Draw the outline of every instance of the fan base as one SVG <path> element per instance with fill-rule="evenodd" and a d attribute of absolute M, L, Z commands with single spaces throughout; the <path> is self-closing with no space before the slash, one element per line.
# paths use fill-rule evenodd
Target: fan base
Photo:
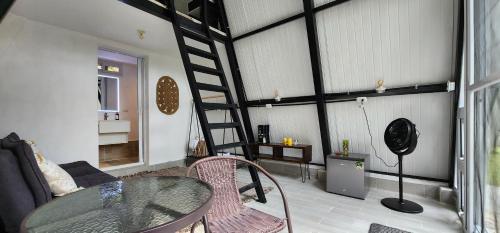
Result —
<path fill-rule="evenodd" d="M 423 207 L 420 205 L 414 202 L 407 200 L 403 199 L 403 200 L 404 201 L 400 202 L 399 198 L 383 198 L 381 202 L 384 206 L 390 209 L 401 212 L 407 213 L 411 213 L 415 214 L 424 212 L 423 211 Z"/>

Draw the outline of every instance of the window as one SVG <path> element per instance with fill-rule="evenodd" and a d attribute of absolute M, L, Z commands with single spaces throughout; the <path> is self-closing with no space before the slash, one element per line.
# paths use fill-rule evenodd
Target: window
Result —
<path fill-rule="evenodd" d="M 474 1 L 474 12 L 470 11 L 473 15 L 474 25 L 468 25 L 469 29 L 473 26 L 473 39 L 469 33 L 469 39 L 474 42 L 473 51 L 469 51 L 469 58 L 468 63 L 473 72 L 469 72 L 467 90 L 467 103 L 469 123 L 467 133 L 469 139 L 467 145 L 469 159 L 467 165 L 469 191 L 466 195 L 470 195 L 467 213 L 468 217 L 467 228 L 468 232 L 500 232 L 500 226 L 500 0 L 485 0 L 483 1 Z"/>

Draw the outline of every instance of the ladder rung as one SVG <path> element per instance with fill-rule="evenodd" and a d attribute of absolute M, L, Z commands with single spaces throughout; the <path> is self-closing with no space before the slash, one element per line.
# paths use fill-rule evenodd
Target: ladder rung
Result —
<path fill-rule="evenodd" d="M 209 52 L 193 47 L 186 45 L 186 50 L 191 54 L 195 55 L 209 59 L 215 59 L 216 57 L 215 55 Z"/>
<path fill-rule="evenodd" d="M 210 123 L 209 126 L 210 129 L 221 129 L 230 128 L 234 128 L 239 126 L 239 123 L 235 122 L 230 122 L 232 123 Z"/>
<path fill-rule="evenodd" d="M 255 183 L 251 183 L 249 184 L 248 184 L 240 188 L 239 189 L 239 193 L 243 193 L 247 191 L 256 187 Z"/>
<path fill-rule="evenodd" d="M 191 39 L 195 40 L 202 43 L 209 44 L 211 43 L 211 40 L 207 37 L 203 35 L 196 33 L 193 32 L 183 28 L 181 28 L 182 34 L 187 37 Z"/>
<path fill-rule="evenodd" d="M 228 88 L 223 86 L 209 84 L 201 83 L 196 83 L 196 85 L 198 89 L 208 91 L 223 92 L 228 90 Z"/>
<path fill-rule="evenodd" d="M 242 142 L 234 142 L 236 143 L 231 143 L 219 145 L 216 145 L 215 148 L 216 150 L 220 150 L 229 148 L 233 148 L 243 146 L 246 144 Z"/>
<path fill-rule="evenodd" d="M 217 75 L 216 76 L 221 74 L 222 73 L 213 68 L 208 67 L 195 64 L 191 64 L 192 67 L 194 71 L 200 72 L 213 75 Z"/>
<path fill-rule="evenodd" d="M 234 104 L 216 103 L 202 103 L 202 107 L 206 110 L 215 110 L 219 109 L 223 110 L 224 109 L 229 109 L 234 108 L 237 106 Z"/>

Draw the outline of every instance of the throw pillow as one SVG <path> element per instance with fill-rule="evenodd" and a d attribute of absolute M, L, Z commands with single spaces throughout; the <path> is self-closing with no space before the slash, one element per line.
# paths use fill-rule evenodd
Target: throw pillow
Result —
<path fill-rule="evenodd" d="M 63 169 L 52 161 L 46 159 L 33 141 L 27 140 L 26 142 L 30 145 L 34 153 L 37 162 L 39 167 L 48 183 L 50 188 L 52 192 L 55 196 L 63 196 L 70 193 L 83 189 L 84 188 L 78 188 L 75 182 L 71 176 Z"/>

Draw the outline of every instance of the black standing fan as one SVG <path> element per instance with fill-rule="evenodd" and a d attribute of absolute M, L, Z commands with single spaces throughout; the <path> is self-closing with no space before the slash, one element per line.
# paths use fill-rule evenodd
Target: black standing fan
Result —
<path fill-rule="evenodd" d="M 423 207 L 416 203 L 408 200 L 403 199 L 403 183 L 402 176 L 403 166 L 402 168 L 403 160 L 403 156 L 411 153 L 416 149 L 418 135 L 414 124 L 409 120 L 402 117 L 391 122 L 385 130 L 384 140 L 389 149 L 398 156 L 399 174 L 399 198 L 385 198 L 380 202 L 388 208 L 394 210 L 407 213 L 423 213 Z"/>

